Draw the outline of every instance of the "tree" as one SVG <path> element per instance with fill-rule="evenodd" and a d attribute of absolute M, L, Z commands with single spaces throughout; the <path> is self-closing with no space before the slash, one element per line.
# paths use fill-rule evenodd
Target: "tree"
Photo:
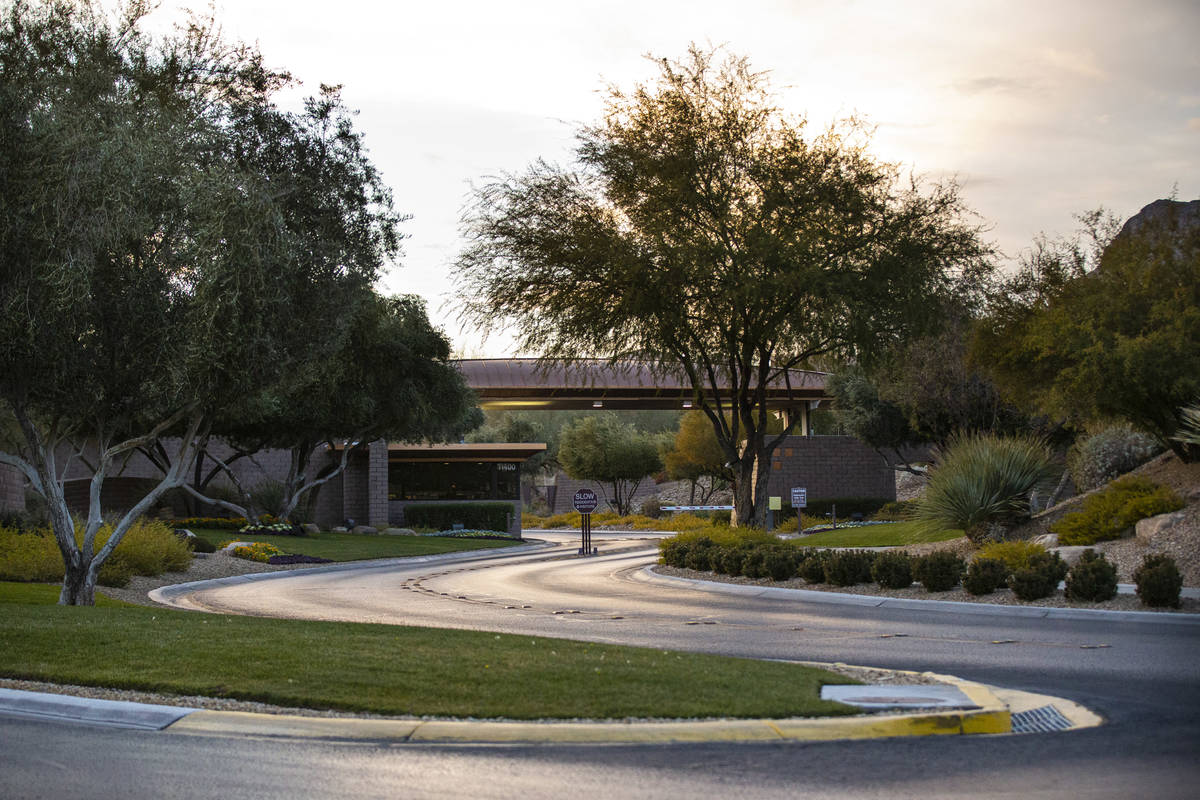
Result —
<path fill-rule="evenodd" d="M 553 359 L 587 356 L 645 359 L 661 371 L 686 376 L 735 474 L 736 523 L 764 525 L 770 456 L 790 430 L 768 437 L 767 386 L 788 383 L 792 370 L 823 354 L 866 358 L 877 345 L 905 337 L 931 321 L 924 309 L 975 284 L 987 268 L 976 228 L 968 223 L 953 183 L 924 188 L 916 178 L 902 179 L 898 167 L 877 162 L 866 153 L 864 128 L 851 120 L 808 140 L 804 125 L 772 107 L 765 78 L 741 59 L 692 49 L 682 63 L 661 60 L 659 80 L 627 94 L 612 87 L 603 121 L 579 131 L 575 170 L 537 162 L 523 174 L 502 177 L 481 187 L 464 223 L 473 244 L 457 260 L 466 318 L 485 327 L 514 323 L 520 346 Z"/>
<path fill-rule="evenodd" d="M 1200 395 L 1200 251 L 1200 200 L 1189 203 L 1159 200 L 1128 221 L 1114 237 L 1115 221 L 1098 211 L 1083 217 L 1087 239 L 1039 240 L 1023 260 L 1020 272 L 1000 286 L 972 340 L 972 357 L 987 368 L 1010 397 L 1040 411 L 1066 419 L 1078 426 L 1101 419 L 1122 419 L 1147 432 L 1185 461 L 1196 457 L 1195 449 L 1174 437 L 1184 421 L 1181 409 Z"/>
<path fill-rule="evenodd" d="M 650 436 L 636 432 L 633 427 L 607 415 L 589 415 L 563 429 L 560 435 L 559 458 L 567 475 L 578 480 L 591 480 L 608 486 L 603 489 L 607 503 L 622 517 L 630 513 L 633 498 L 641 481 L 647 476 L 662 469 L 655 440 Z"/>
<path fill-rule="evenodd" d="M 732 478 L 732 473 L 725 463 L 725 454 L 717 439 L 712 425 L 702 413 L 693 412 L 683 414 L 671 446 L 663 455 L 663 461 L 669 478 L 673 480 L 687 480 L 690 484 L 689 504 L 695 504 L 697 485 L 702 478 L 710 478 L 701 498 L 701 504 L 706 504 L 715 491 Z"/>
<path fill-rule="evenodd" d="M 194 21 L 183 34 L 154 41 L 139 29 L 149 4 L 134 1 L 110 18 L 89 3 L 14 2 L 0 23 L 0 252 L 0 412 L 14 420 L 20 433 L 4 442 L 0 461 L 19 468 L 33 489 L 44 497 L 66 569 L 60 603 L 92 604 L 97 573 L 132 523 L 169 490 L 184 485 L 200 445 L 232 404 L 256 395 L 296 366 L 286 358 L 286 335 L 296 310 L 290 286 L 304 283 L 287 217 L 277 176 L 244 156 L 239 126 L 247 113 L 270 108 L 270 97 L 287 76 L 265 70 L 256 51 L 222 42 L 212 20 Z M 105 545 L 97 550 L 104 482 L 138 448 L 150 448 L 169 437 L 173 443 L 163 477 L 117 520 Z M 87 517 L 78 533 L 64 499 L 63 474 L 77 458 L 91 471 Z"/>

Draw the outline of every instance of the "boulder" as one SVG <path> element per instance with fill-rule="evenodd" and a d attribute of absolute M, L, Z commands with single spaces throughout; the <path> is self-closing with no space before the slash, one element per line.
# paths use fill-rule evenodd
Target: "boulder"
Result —
<path fill-rule="evenodd" d="M 1135 529 L 1136 538 L 1143 543 L 1148 543 L 1159 534 L 1181 523 L 1186 517 L 1186 512 L 1181 510 L 1166 513 L 1143 519 L 1137 522 Z"/>
<path fill-rule="evenodd" d="M 344 526 L 336 526 L 331 529 L 332 532 L 337 533 L 347 533 L 348 529 Z"/>
<path fill-rule="evenodd" d="M 255 543 L 251 541 L 232 541 L 220 550 L 220 552 L 228 553 L 232 553 L 233 550 L 241 546 L 250 546 Z"/>
<path fill-rule="evenodd" d="M 380 531 L 384 535 L 406 535 L 411 536 L 417 534 L 414 530 L 406 528 L 389 527 Z"/>
<path fill-rule="evenodd" d="M 1057 534 L 1051 533 L 1047 533 L 1035 537 L 1031 540 L 1033 544 L 1038 544 L 1048 549 L 1057 547 L 1059 542 Z"/>
<path fill-rule="evenodd" d="M 368 525 L 357 525 L 349 532 L 357 534 L 369 534 L 373 535 L 378 533 L 378 529 Z"/>
<path fill-rule="evenodd" d="M 1059 547 L 1054 547 L 1053 551 L 1058 553 L 1066 564 L 1073 567 L 1078 562 L 1083 551 L 1095 548 L 1087 546 L 1063 546 Z"/>
<path fill-rule="evenodd" d="M 311 523 L 307 523 L 300 526 L 303 532 L 307 535 L 314 535 L 319 533 L 320 529 L 318 525 Z"/>

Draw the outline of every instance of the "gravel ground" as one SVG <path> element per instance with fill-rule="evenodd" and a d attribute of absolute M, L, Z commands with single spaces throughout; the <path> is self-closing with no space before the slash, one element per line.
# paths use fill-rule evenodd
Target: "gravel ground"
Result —
<path fill-rule="evenodd" d="M 227 577 L 251 573 L 285 571 L 319 566 L 312 564 L 274 565 L 233 557 L 223 552 L 208 554 L 195 554 L 187 572 L 168 572 L 155 577 L 134 576 L 126 588 L 98 587 L 99 592 L 114 599 L 138 605 L 161 606 L 147 596 L 149 591 L 163 586 L 195 581 Z"/>
<path fill-rule="evenodd" d="M 1166 613 L 1200 613 L 1200 600 L 1183 598 L 1180 609 L 1154 609 L 1144 606 L 1135 595 L 1119 595 L 1111 601 L 1096 603 L 1066 600 L 1061 590 L 1050 597 L 1031 602 L 1018 600 L 1009 589 L 998 590 L 991 595 L 973 596 L 959 588 L 944 592 L 929 592 L 919 585 L 900 590 L 885 589 L 875 584 L 861 584 L 849 587 L 838 587 L 826 584 L 810 584 L 799 578 L 781 582 L 764 579 L 729 576 L 661 565 L 653 567 L 659 574 L 732 584 L 815 590 L 851 594 L 913 599 L 984 603 L 1000 605 L 1063 608 L 1083 608 L 1128 611 L 1156 611 Z"/>

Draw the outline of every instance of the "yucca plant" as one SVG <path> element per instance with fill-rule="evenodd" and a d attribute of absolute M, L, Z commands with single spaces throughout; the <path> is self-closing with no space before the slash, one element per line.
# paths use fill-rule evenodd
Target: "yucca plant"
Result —
<path fill-rule="evenodd" d="M 961 528 L 974 543 L 1003 538 L 1006 532 L 1030 516 L 1029 498 L 1032 492 L 1045 486 L 1055 475 L 1050 451 L 1044 441 L 1034 437 L 1003 438 L 988 434 L 967 434 L 954 437 L 941 452 L 930 474 L 927 488 L 916 509 L 915 519 L 924 526 L 933 529 Z"/>
<path fill-rule="evenodd" d="M 1196 446 L 1200 446 L 1200 404 L 1180 409 L 1182 420 L 1174 439 L 1182 443 Z"/>

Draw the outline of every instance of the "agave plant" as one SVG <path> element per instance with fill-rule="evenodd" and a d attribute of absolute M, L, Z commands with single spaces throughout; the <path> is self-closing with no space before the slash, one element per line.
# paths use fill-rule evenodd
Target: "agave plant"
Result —
<path fill-rule="evenodd" d="M 1003 438 L 988 434 L 967 434 L 954 437 L 942 451 L 929 475 L 928 485 L 916 508 L 915 519 L 931 529 L 961 528 L 973 542 L 1004 538 L 1005 532 L 1030 517 L 1030 494 L 1048 484 L 1055 472 L 1050 451 L 1043 439 L 1032 437 Z"/>
<path fill-rule="evenodd" d="M 1200 446 L 1200 405 L 1180 409 L 1180 414 L 1182 418 L 1177 434 L 1173 438 L 1181 443 Z"/>

